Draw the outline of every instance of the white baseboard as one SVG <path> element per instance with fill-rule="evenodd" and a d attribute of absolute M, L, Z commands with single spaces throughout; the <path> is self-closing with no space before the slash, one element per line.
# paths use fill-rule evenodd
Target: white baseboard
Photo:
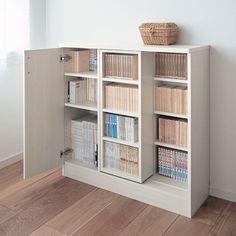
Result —
<path fill-rule="evenodd" d="M 234 202 L 236 202 L 236 192 L 230 192 L 226 191 L 228 192 L 219 189 L 213 188 L 211 186 L 210 191 L 210 195 L 216 197 L 226 200 Z"/>
<path fill-rule="evenodd" d="M 0 169 L 1 169 L 5 167 L 15 163 L 23 159 L 23 153 L 21 152 L 22 153 L 18 153 L 9 157 L 5 158 L 2 160 L 0 160 Z"/>

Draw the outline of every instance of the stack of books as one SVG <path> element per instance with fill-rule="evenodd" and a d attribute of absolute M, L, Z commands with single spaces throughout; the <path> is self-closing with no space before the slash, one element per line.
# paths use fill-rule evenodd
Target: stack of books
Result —
<path fill-rule="evenodd" d="M 123 140 L 130 142 L 138 142 L 138 118 L 136 118 L 121 116 L 113 114 L 107 113 L 104 118 L 105 118 L 105 134 L 106 136 Z"/>
<path fill-rule="evenodd" d="M 187 79 L 187 55 L 185 54 L 164 53 L 163 53 L 156 53 L 156 76 L 161 77 L 169 77 L 179 79 Z"/>
<path fill-rule="evenodd" d="M 90 49 L 89 52 L 89 70 L 92 71 L 96 71 L 97 69 L 97 50 L 95 49 Z"/>
<path fill-rule="evenodd" d="M 130 55 L 112 54 L 108 53 L 110 54 L 105 54 L 105 77 L 115 77 L 119 78 L 137 80 L 138 78 L 138 55 Z"/>
<path fill-rule="evenodd" d="M 165 148 L 158 147 L 158 173 L 176 180 L 180 182 L 187 182 L 188 178 L 187 158 L 187 153 Z"/>
<path fill-rule="evenodd" d="M 104 145 L 105 152 L 104 153 L 105 167 L 111 169 L 121 171 L 131 175 L 137 176 L 139 175 L 138 162 L 138 149 L 133 147 L 128 146 L 110 142 L 105 142 Z"/>
<path fill-rule="evenodd" d="M 105 85 L 105 108 L 116 110 L 124 111 L 133 113 L 137 113 L 138 111 L 138 89 L 136 86 L 126 85 L 121 85 L 113 83 L 112 83 L 108 85 Z"/>
<path fill-rule="evenodd" d="M 177 86 L 165 85 L 161 85 L 155 88 L 155 101 L 156 110 L 159 111 L 186 115 L 187 113 L 187 91 L 188 91 L 186 87 Z"/>
<path fill-rule="evenodd" d="M 187 121 L 179 119 L 170 119 L 160 117 L 159 120 L 159 141 L 162 142 L 179 146 L 187 147 Z"/>
<path fill-rule="evenodd" d="M 78 79 L 76 80 L 67 82 L 69 83 L 68 88 L 68 102 L 72 103 L 73 104 L 77 104 L 83 102 L 92 102 L 97 103 L 97 80 L 93 79 Z"/>
<path fill-rule="evenodd" d="M 79 51 L 69 51 L 68 56 L 69 54 L 70 59 L 66 64 L 66 72 L 73 73 L 85 72 L 89 71 L 89 59 L 90 55 L 89 50 L 81 50 Z"/>
<path fill-rule="evenodd" d="M 98 139 L 97 134 L 98 136 L 97 125 L 97 116 L 93 115 L 88 115 L 76 120 L 72 120 L 71 123 L 71 140 L 73 153 L 72 154 L 73 159 L 77 160 L 80 162 L 90 166 L 97 166 L 98 146 Z"/>

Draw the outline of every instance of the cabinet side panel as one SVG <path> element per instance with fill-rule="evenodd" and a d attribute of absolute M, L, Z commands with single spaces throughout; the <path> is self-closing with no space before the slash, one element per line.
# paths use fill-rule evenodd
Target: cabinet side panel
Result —
<path fill-rule="evenodd" d="M 209 50 L 208 48 L 198 51 L 191 54 L 191 133 L 191 191 L 191 214 L 193 215 L 198 209 L 208 196 L 209 190 L 209 158 L 210 154 L 209 147 L 209 140 L 210 138 L 209 133 L 210 129 L 209 122 L 210 115 L 209 114 L 209 107 L 210 103 L 209 99 L 210 95 L 209 82 Z"/>
<path fill-rule="evenodd" d="M 64 90 L 63 69 L 63 65 L 60 60 L 62 49 L 46 49 L 44 50 L 34 50 L 25 52 L 25 64 L 24 99 L 25 103 L 24 120 L 24 177 L 27 178 L 60 165 L 64 162 L 60 157 L 60 151 L 64 149 Z"/>
<path fill-rule="evenodd" d="M 144 181 L 153 174 L 154 168 L 154 153 L 153 122 L 154 117 L 153 112 L 153 97 L 154 75 L 154 53 L 150 52 L 142 52 L 141 55 L 141 98 L 139 98 L 141 103 L 141 125 L 140 130 L 141 144 L 140 149 L 141 147 L 141 162 L 142 176 L 141 174 L 142 181 Z"/>

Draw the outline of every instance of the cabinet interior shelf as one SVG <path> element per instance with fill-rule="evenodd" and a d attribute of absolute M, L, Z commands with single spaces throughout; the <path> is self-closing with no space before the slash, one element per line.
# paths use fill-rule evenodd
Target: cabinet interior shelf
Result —
<path fill-rule="evenodd" d="M 137 85 L 139 84 L 139 81 L 138 80 L 134 80 L 122 78 L 114 78 L 110 77 L 107 77 L 103 78 L 103 81 L 108 82 L 120 83 L 124 84 Z"/>
<path fill-rule="evenodd" d="M 158 183 L 162 183 L 161 184 L 170 186 L 174 188 L 185 190 L 188 190 L 188 182 L 181 182 L 177 181 L 174 179 L 158 174 L 154 174 L 152 177 L 152 181 L 154 181 Z"/>
<path fill-rule="evenodd" d="M 178 150 L 185 151 L 186 151 L 187 153 L 188 149 L 187 147 L 179 146 L 171 144 L 161 142 L 157 141 L 154 142 L 155 145 L 169 148 Z"/>
<path fill-rule="evenodd" d="M 108 113 L 116 114 L 125 116 L 134 117 L 139 117 L 139 116 L 137 113 L 133 113 L 129 112 L 116 110 L 104 108 L 103 111 L 103 112 Z"/>
<path fill-rule="evenodd" d="M 119 139 L 108 137 L 103 137 L 103 140 L 106 141 L 112 142 L 125 145 L 134 147 L 139 148 L 139 144 L 138 142 L 134 143 L 127 141 Z"/>
<path fill-rule="evenodd" d="M 154 113 L 154 114 L 166 116 L 174 117 L 178 118 L 187 119 L 189 118 L 188 115 L 179 114 L 175 113 L 163 112 L 155 110 Z"/>
<path fill-rule="evenodd" d="M 166 77 L 168 78 L 162 77 L 156 77 L 155 76 L 154 81 L 163 82 L 175 83 L 179 84 L 183 84 L 188 85 L 189 81 L 187 80 L 172 78 Z"/>
<path fill-rule="evenodd" d="M 66 73 L 63 75 L 67 76 L 72 77 L 89 78 L 94 79 L 98 79 L 98 75 L 97 72 L 92 71 L 88 71 L 88 72 L 72 73 Z"/>
<path fill-rule="evenodd" d="M 91 102 L 85 101 L 87 102 L 82 102 L 77 104 L 67 103 L 65 103 L 65 106 L 68 107 L 76 108 L 81 109 L 92 111 L 96 111 L 98 110 L 97 108 L 97 104 L 93 102 Z"/>
<path fill-rule="evenodd" d="M 121 178 L 131 180 L 129 181 L 139 182 L 140 177 L 139 176 L 135 176 L 131 175 L 119 170 L 111 169 L 106 167 L 102 167 L 101 170 L 102 171 L 108 174 L 121 177 Z"/>

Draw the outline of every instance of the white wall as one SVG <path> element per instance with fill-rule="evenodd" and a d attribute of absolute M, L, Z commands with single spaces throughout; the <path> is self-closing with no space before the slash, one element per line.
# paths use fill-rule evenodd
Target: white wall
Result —
<path fill-rule="evenodd" d="M 8 0 L 7 17 L 7 35 L 6 44 L 7 58 L 0 58 L 0 106 L 1 110 L 0 114 L 0 167 L 20 158 L 23 148 L 23 88 L 23 49 L 45 47 L 46 43 L 46 0 L 40 0 L 42 1 L 34 0 L 25 1 Z"/>
<path fill-rule="evenodd" d="M 52 47 L 56 47 L 60 42 L 73 43 L 73 42 L 106 43 L 141 42 L 138 30 L 139 24 L 143 22 L 153 22 L 172 21 L 177 23 L 181 28 L 179 43 L 194 44 L 207 44 L 211 45 L 211 60 L 210 64 L 211 76 L 210 80 L 211 86 L 211 182 L 211 193 L 218 196 L 227 198 L 236 201 L 236 127 L 235 123 L 236 119 L 236 110 L 235 106 L 236 96 L 236 32 L 235 28 L 236 16 L 236 0 L 197 0 L 180 0 L 176 1 L 170 0 L 121 0 L 117 1 L 105 0 L 96 1 L 89 0 L 85 1 L 79 0 L 47 0 L 47 46 Z"/>

